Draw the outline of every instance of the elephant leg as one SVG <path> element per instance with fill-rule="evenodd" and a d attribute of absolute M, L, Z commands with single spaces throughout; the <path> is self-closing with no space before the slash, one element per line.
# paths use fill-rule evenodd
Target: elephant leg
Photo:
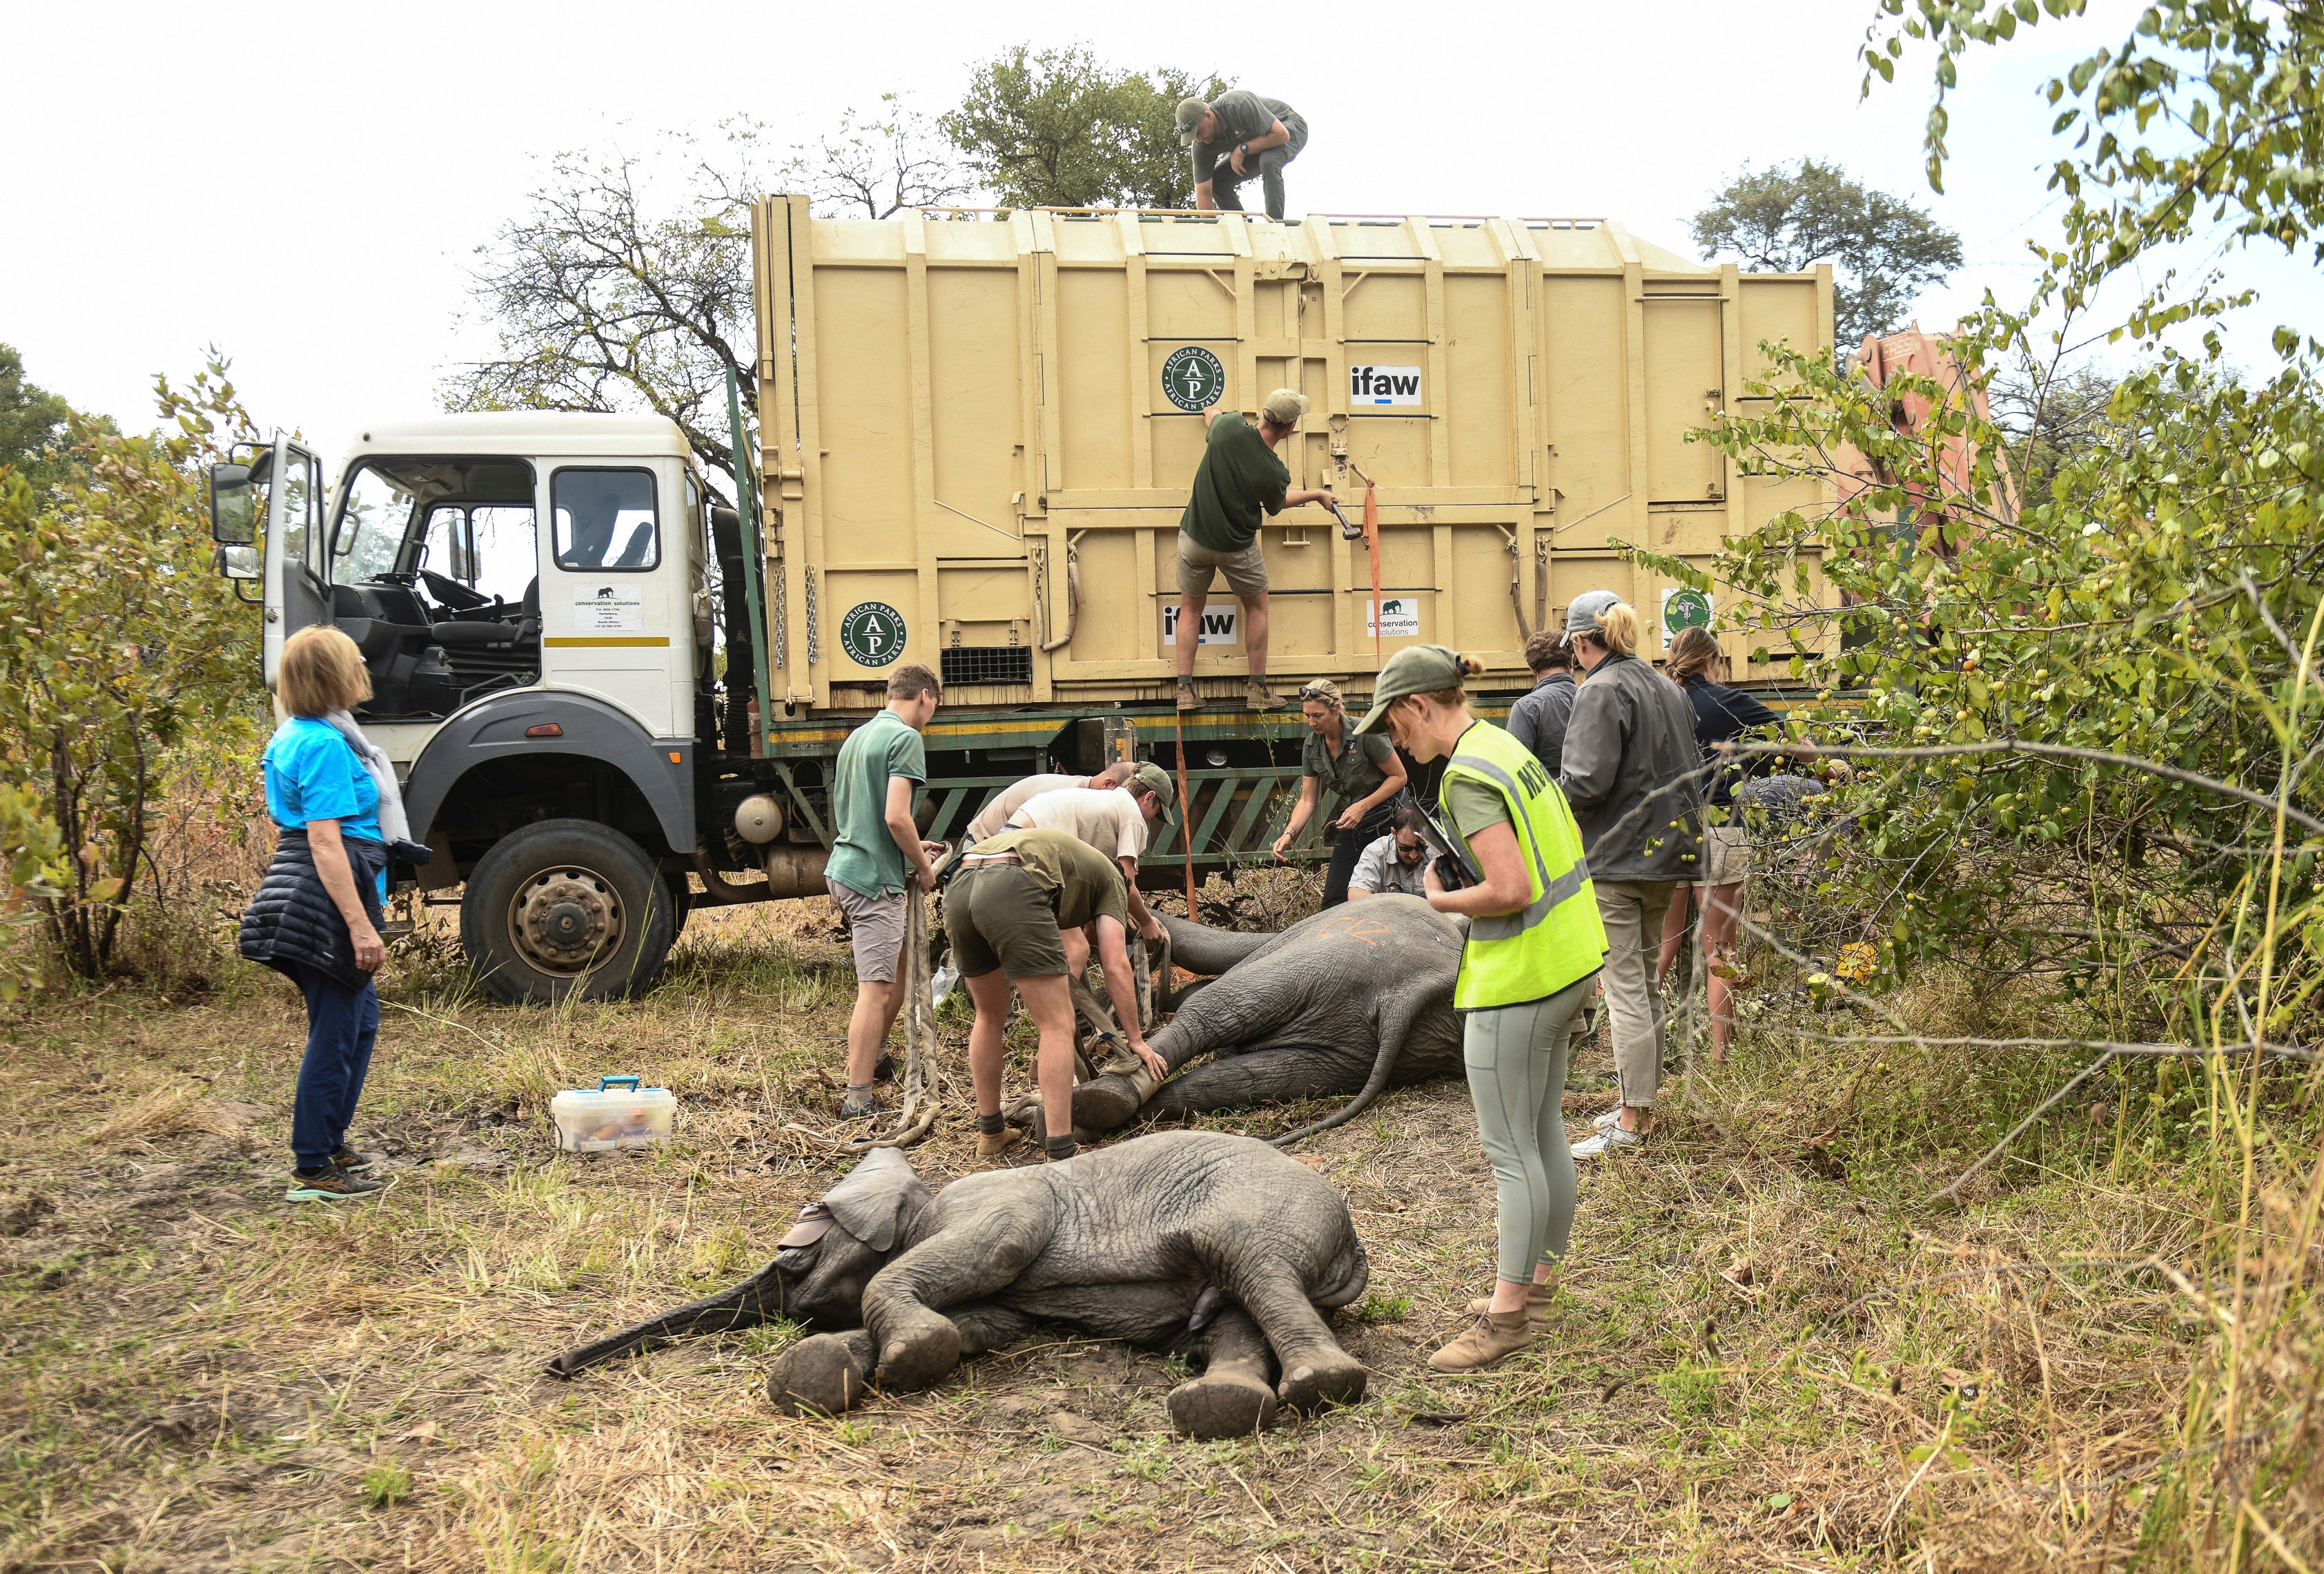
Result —
<path fill-rule="evenodd" d="M 879 1354 L 877 1382 L 890 1392 L 907 1392 L 933 1385 L 950 1374 L 963 1355 L 963 1331 L 936 1308 L 981 1300 L 1010 1283 L 1047 1242 L 1048 1221 L 1045 1213 L 1036 1222 L 1025 1210 L 996 1208 L 966 1219 L 905 1252 L 872 1279 L 862 1298 L 864 1319 Z"/>
<path fill-rule="evenodd" d="M 960 1335 L 960 1357 L 965 1360 L 1008 1347 L 1033 1327 L 1035 1319 L 993 1301 L 979 1301 L 948 1308 L 944 1315 L 956 1326 Z"/>
<path fill-rule="evenodd" d="M 1139 1113 L 1153 1118 L 1352 1093 L 1361 1088 L 1373 1064 L 1369 1046 L 1357 1053 L 1303 1046 L 1221 1056 L 1164 1084 Z"/>
<path fill-rule="evenodd" d="M 1230 1306 L 1204 1333 L 1202 1347 L 1206 1363 L 1203 1375 L 1178 1386 L 1168 1395 L 1167 1405 L 1174 1426 L 1181 1433 L 1202 1440 L 1250 1435 L 1271 1425 L 1277 1408 L 1269 1348 L 1259 1328 L 1240 1308 Z"/>
<path fill-rule="evenodd" d="M 793 1415 L 814 1413 L 835 1416 L 854 1406 L 869 1390 L 875 1364 L 875 1350 L 869 1332 L 858 1329 L 844 1333 L 816 1335 L 798 1342 L 778 1355 L 769 1367 L 768 1396 L 778 1411 Z"/>
<path fill-rule="evenodd" d="M 1273 1260 L 1240 1265 L 1223 1280 L 1257 1323 L 1272 1348 L 1283 1375 L 1277 1393 L 1284 1403 L 1311 1415 L 1328 1403 L 1356 1402 L 1362 1397 L 1368 1380 L 1367 1369 L 1340 1347 L 1308 1299 L 1297 1275 L 1282 1263 Z"/>

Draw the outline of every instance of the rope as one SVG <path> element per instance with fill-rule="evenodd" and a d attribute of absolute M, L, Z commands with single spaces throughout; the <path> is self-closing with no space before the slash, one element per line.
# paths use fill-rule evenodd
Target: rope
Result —
<path fill-rule="evenodd" d="M 1185 751 L 1183 731 L 1183 712 L 1174 711 L 1176 781 L 1180 811 L 1180 825 L 1185 856 L 1185 888 L 1188 921 L 1198 922 L 1194 866 L 1194 829 L 1191 814 L 1191 804 L 1185 769 Z"/>
<path fill-rule="evenodd" d="M 1371 586 L 1371 605 L 1375 640 L 1375 672 L 1381 667 L 1382 580 L 1376 489 L 1369 478 L 1366 482 L 1363 530 L 1368 547 Z"/>

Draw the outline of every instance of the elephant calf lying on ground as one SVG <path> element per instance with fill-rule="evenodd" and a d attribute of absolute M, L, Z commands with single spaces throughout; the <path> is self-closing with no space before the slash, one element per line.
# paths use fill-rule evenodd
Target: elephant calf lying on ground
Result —
<path fill-rule="evenodd" d="M 971 1174 L 932 1195 L 898 1149 L 873 1150 L 819 1202 L 808 1206 L 766 1269 L 749 1282 L 555 1357 L 548 1369 L 558 1376 L 687 1334 L 728 1330 L 782 1317 L 837 1331 L 806 1338 L 774 1359 L 768 1391 L 779 1408 L 839 1414 L 873 1386 L 892 1393 L 927 1388 L 949 1376 L 960 1360 L 1008 1345 L 1038 1322 L 1191 1354 L 1205 1370 L 1171 1393 L 1167 1407 L 1177 1430 L 1203 1439 L 1243 1434 L 1270 1424 L 1280 1403 L 1305 1412 L 1362 1397 L 1367 1370 L 1340 1347 L 1320 1316 L 1362 1295 L 1369 1265 L 1340 1193 L 1312 1171 L 1259 1141 L 1213 1132 L 1160 1133 L 1057 1163 Z"/>
<path fill-rule="evenodd" d="M 1158 1085 L 1144 1073 L 1099 1075 L 1074 1089 L 1076 1129 L 1093 1134 L 1115 1130 L 1140 1116 L 1166 1116 L 1333 1095 L 1358 1095 L 1333 1118 L 1293 1134 L 1303 1136 L 1351 1118 L 1385 1087 L 1407 1085 L 1462 1071 L 1462 1033 L 1451 1003 L 1465 931 L 1460 921 L 1436 913 L 1420 898 L 1383 893 L 1329 909 L 1275 934 L 1230 932 L 1165 916 L 1170 966 L 1215 978 L 1158 1004 L 1177 1013 L 1148 1042 L 1174 1070 L 1213 1051 L 1216 1060 Z"/>

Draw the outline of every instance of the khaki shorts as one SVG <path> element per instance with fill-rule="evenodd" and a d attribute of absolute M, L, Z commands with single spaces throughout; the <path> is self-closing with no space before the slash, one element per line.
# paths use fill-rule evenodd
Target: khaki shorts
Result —
<path fill-rule="evenodd" d="M 966 867 L 945 889 L 945 926 L 950 940 L 954 962 L 964 977 L 980 977 L 1001 968 L 1010 979 L 1065 976 L 1070 970 L 1051 894 L 1019 866 L 997 864 Z"/>
<path fill-rule="evenodd" d="M 828 891 L 850 923 L 855 973 L 860 982 L 891 983 L 897 979 L 906 931 L 906 896 L 903 891 L 878 896 L 863 894 L 835 880 L 828 882 Z"/>
<path fill-rule="evenodd" d="M 1698 884 L 1713 886 L 1740 884 L 1747 878 L 1752 865 L 1752 849 L 1746 828 L 1736 823 L 1704 828 L 1704 879 Z"/>
<path fill-rule="evenodd" d="M 1223 570 L 1230 590 L 1239 597 L 1252 597 L 1268 590 L 1267 568 L 1258 538 L 1240 552 L 1222 552 L 1199 544 L 1182 530 L 1177 536 L 1177 573 L 1179 591 L 1185 596 L 1207 595 L 1218 572 Z"/>

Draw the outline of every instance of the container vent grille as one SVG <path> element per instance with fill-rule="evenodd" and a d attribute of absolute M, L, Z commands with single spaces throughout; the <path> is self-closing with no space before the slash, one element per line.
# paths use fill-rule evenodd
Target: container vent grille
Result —
<path fill-rule="evenodd" d="M 984 684 L 1028 684 L 1033 680 L 1030 646 L 953 646 L 941 650 L 940 681 L 945 686 Z"/>

